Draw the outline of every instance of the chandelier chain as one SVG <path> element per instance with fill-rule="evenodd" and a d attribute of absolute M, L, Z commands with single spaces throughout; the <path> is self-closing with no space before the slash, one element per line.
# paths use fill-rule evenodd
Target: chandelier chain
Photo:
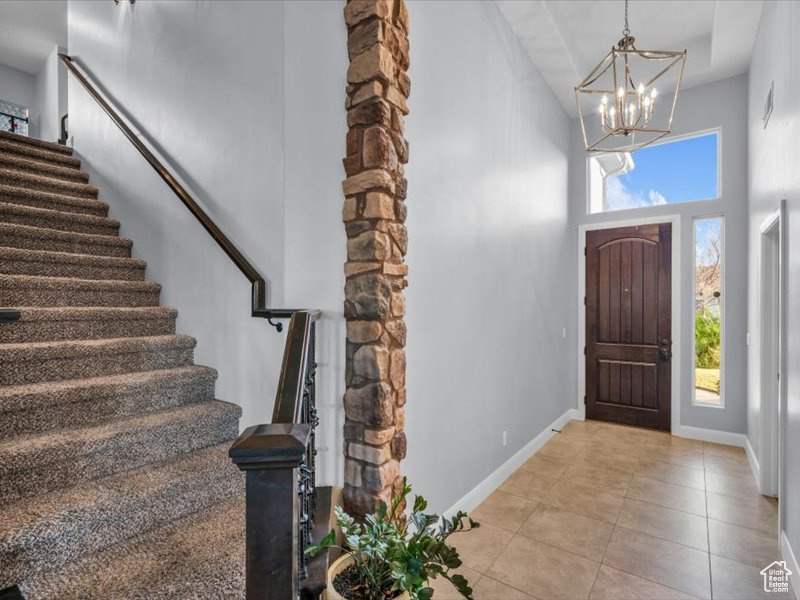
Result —
<path fill-rule="evenodd" d="M 622 33 L 624 37 L 628 37 L 630 35 L 629 22 L 629 1 L 625 0 L 624 17 L 625 25 Z"/>

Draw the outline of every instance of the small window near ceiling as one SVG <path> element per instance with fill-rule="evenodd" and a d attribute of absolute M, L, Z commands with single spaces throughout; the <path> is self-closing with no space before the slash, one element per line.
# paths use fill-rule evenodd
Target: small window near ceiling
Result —
<path fill-rule="evenodd" d="M 724 302 L 723 289 L 723 217 L 710 218 L 694 219 L 695 256 L 694 309 L 694 399 L 696 404 L 710 406 L 723 407 L 722 391 Z"/>
<path fill-rule="evenodd" d="M 631 153 L 599 153 L 589 158 L 589 213 L 597 213 L 719 198 L 719 131 L 656 143 Z"/>

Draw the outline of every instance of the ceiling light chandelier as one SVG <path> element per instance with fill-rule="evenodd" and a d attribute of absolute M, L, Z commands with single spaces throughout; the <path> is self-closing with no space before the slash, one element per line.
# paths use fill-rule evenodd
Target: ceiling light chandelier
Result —
<path fill-rule="evenodd" d="M 628 0 L 625 0 L 625 24 L 622 38 L 579 85 L 574 89 L 586 151 L 592 152 L 629 152 L 647 145 L 667 135 L 670 131 L 687 55 L 686 51 L 667 51 L 637 50 L 628 25 Z"/>

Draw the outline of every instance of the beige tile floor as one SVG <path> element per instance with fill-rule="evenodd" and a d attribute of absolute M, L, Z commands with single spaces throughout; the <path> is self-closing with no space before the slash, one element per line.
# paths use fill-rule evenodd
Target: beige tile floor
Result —
<path fill-rule="evenodd" d="M 777 502 L 759 495 L 743 449 L 689 440 L 664 433 L 591 421 L 572 421 L 517 471 L 472 514 L 482 527 L 450 538 L 463 557 L 463 573 L 474 587 L 476 600 L 625 599 L 652 600 L 698 598 L 757 600 L 776 596 L 763 592 L 760 570 L 779 557 L 777 541 Z M 436 583 L 434 598 L 441 600 L 460 597 L 444 582 Z"/>

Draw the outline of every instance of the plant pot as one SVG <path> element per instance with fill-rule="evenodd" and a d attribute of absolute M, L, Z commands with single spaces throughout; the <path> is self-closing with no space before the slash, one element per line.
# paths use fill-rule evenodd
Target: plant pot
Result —
<path fill-rule="evenodd" d="M 343 555 L 332 563 L 328 569 L 327 586 L 325 596 L 326 600 L 347 600 L 335 590 L 333 586 L 333 579 L 342 571 L 353 564 L 353 560 L 352 555 L 348 553 Z M 392 600 L 410 600 L 410 596 L 408 592 L 404 592 Z"/>

